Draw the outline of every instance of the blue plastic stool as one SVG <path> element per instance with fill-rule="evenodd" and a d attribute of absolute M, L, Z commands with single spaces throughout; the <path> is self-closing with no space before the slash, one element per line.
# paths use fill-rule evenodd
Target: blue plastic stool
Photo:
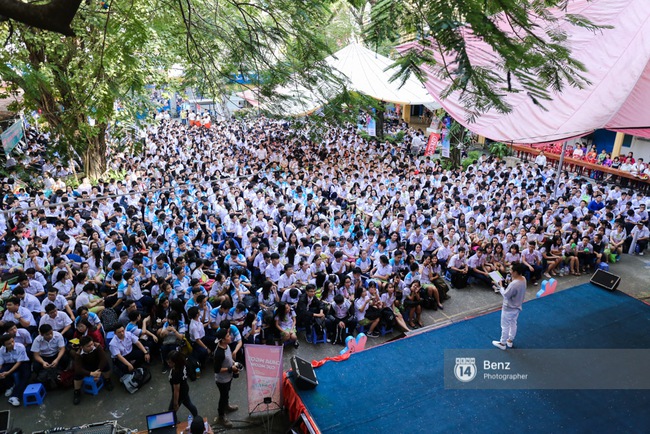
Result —
<path fill-rule="evenodd" d="M 40 383 L 35 383 L 27 386 L 23 394 L 23 403 L 25 407 L 36 404 L 38 405 L 42 405 L 46 392 L 45 387 Z"/>
<path fill-rule="evenodd" d="M 393 332 L 393 328 L 387 329 L 385 325 L 382 324 L 380 328 L 380 332 L 381 336 L 385 336 L 385 335 Z"/>
<path fill-rule="evenodd" d="M 100 375 L 99 381 L 95 382 L 94 378 L 92 376 L 88 376 L 83 379 L 82 390 L 86 393 L 92 395 L 97 395 L 104 385 L 104 379 Z"/>
<path fill-rule="evenodd" d="M 320 339 L 318 336 L 318 334 L 315 327 L 312 327 L 311 340 L 309 343 L 315 344 L 322 343 L 326 343 L 327 341 L 327 330 L 323 329 L 322 336 Z"/>
<path fill-rule="evenodd" d="M 106 334 L 106 340 L 105 338 L 106 343 L 107 347 L 108 345 L 115 335 L 114 331 L 111 331 Z"/>

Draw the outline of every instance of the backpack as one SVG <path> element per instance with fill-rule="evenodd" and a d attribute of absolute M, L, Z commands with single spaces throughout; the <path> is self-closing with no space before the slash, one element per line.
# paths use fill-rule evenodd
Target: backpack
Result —
<path fill-rule="evenodd" d="M 467 287 L 469 275 L 467 274 L 457 273 L 453 273 L 451 277 L 451 282 L 454 287 L 458 289 L 461 289 Z"/>
<path fill-rule="evenodd" d="M 196 381 L 197 378 L 196 373 L 196 369 L 200 367 L 199 363 L 192 357 L 188 357 L 186 360 L 186 365 L 187 377 L 192 381 Z"/>
<path fill-rule="evenodd" d="M 120 378 L 120 382 L 124 385 L 127 391 L 132 394 L 136 392 L 143 386 L 151 380 L 151 372 L 146 368 L 142 367 L 134 370 L 132 373 L 126 374 Z"/>
<path fill-rule="evenodd" d="M 102 313 L 101 320 L 105 332 L 113 331 L 117 328 L 118 322 L 118 316 L 116 311 L 112 308 L 106 308 Z"/>
<path fill-rule="evenodd" d="M 388 307 L 387 307 L 381 310 L 381 322 L 387 326 L 387 327 L 391 327 L 394 325 L 395 321 L 395 315 L 392 309 Z"/>
<path fill-rule="evenodd" d="M 429 297 L 428 293 L 426 289 L 422 288 L 420 291 L 420 295 L 422 302 L 421 304 L 422 308 L 426 309 L 430 309 L 437 310 L 437 304 L 434 297 Z"/>

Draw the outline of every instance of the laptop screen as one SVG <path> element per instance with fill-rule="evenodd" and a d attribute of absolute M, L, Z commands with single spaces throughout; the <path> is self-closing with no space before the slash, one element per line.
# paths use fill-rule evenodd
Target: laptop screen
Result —
<path fill-rule="evenodd" d="M 175 417 L 173 412 L 164 412 L 166 413 L 161 413 L 147 416 L 147 426 L 148 430 L 153 430 L 168 427 L 172 427 L 176 425 Z"/>

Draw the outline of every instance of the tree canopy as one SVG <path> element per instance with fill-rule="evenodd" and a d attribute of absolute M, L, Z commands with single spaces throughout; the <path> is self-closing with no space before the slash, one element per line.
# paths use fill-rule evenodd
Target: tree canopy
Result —
<path fill-rule="evenodd" d="M 266 0 L 209 2 L 204 0 L 107 0 L 100 2 L 83 2 L 73 20 L 68 36 L 14 21 L 5 21 L 1 25 L 6 33 L 5 49 L 0 55 L 0 77 L 9 84 L 9 92 L 20 89 L 24 92 L 23 109 L 42 111 L 42 117 L 58 138 L 61 152 L 74 151 L 83 156 L 86 173 L 98 177 L 106 168 L 104 135 L 111 121 L 117 118 L 137 122 L 136 114 L 147 111 L 146 85 L 169 84 L 167 72 L 173 64 L 184 65 L 184 74 L 179 87 L 201 86 L 211 98 L 223 95 L 234 74 L 248 75 L 266 93 L 297 72 L 309 69 L 312 73 L 299 76 L 310 86 L 317 86 L 319 78 L 327 75 L 328 67 L 321 61 L 330 53 L 321 31 L 330 15 L 327 1 Z M 122 110 L 116 114 L 117 102 Z"/>
<path fill-rule="evenodd" d="M 0 14 L 9 19 L 0 23 L 6 49 L 0 52 L 0 76 L 9 86 L 9 92 L 21 89 L 24 93 L 23 109 L 39 111 L 58 139 L 61 153 L 74 151 L 83 156 L 86 173 L 98 177 L 106 168 L 104 136 L 112 120 L 137 122 L 137 114 L 148 111 L 146 85 L 169 84 L 168 69 L 177 63 L 185 69 L 177 88 L 195 87 L 211 98 L 227 94 L 234 75 L 248 76 L 262 97 L 272 96 L 278 85 L 297 81 L 308 89 L 323 90 L 325 81 L 336 80 L 323 59 L 359 33 L 371 48 L 384 51 L 412 35 L 425 50 L 413 50 L 396 61 L 396 77 L 417 73 L 422 64 L 438 66 L 453 81 L 446 93 L 461 90 L 467 106 L 480 113 L 492 108 L 509 111 L 502 98 L 505 93 L 524 91 L 537 102 L 548 98 L 550 89 L 585 85 L 583 65 L 571 58 L 565 34 L 557 30 L 557 22 L 565 19 L 578 26 L 599 29 L 582 17 L 549 12 L 552 7 L 560 11 L 570 0 L 371 0 L 227 0 L 216 2 L 203 0 L 114 0 L 23 2 L 19 0 L 0 0 Z M 324 120 L 355 116 L 358 103 L 373 105 L 361 96 L 345 93 L 323 109 Z M 474 66 L 467 51 L 467 34 L 488 44 L 501 61 L 492 69 Z M 452 60 L 444 65 L 435 64 L 432 50 L 448 54 Z M 502 20 L 507 21 L 513 31 L 503 31 Z M 512 87 L 511 78 L 519 84 Z"/>
<path fill-rule="evenodd" d="M 420 66 L 427 65 L 449 79 L 451 84 L 441 96 L 445 97 L 454 91 L 460 91 L 465 105 L 477 115 L 491 109 L 507 113 L 511 109 L 502 97 L 509 92 L 524 92 L 538 105 L 549 99 L 551 90 L 560 91 L 566 86 L 582 87 L 590 83 L 584 78 L 585 66 L 571 57 L 571 51 L 567 44 L 567 34 L 557 25 L 564 21 L 596 31 L 606 27 L 596 25 L 583 17 L 564 12 L 569 0 L 380 0 L 372 7 L 371 22 L 366 31 L 366 40 L 371 43 L 388 39 L 395 43 L 405 40 L 404 35 L 409 35 L 418 42 L 418 49 L 411 50 L 397 60 L 395 78 L 406 77 L 411 73 L 420 74 Z M 474 64 L 468 50 L 469 45 L 476 40 L 483 42 L 496 60 L 490 68 Z M 432 56 L 434 52 L 443 53 L 446 60 L 440 63 Z"/>

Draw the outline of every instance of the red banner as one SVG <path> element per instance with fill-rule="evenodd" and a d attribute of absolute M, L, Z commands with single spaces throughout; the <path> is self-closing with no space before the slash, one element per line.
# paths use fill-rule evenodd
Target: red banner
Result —
<path fill-rule="evenodd" d="M 435 151 L 440 138 L 440 134 L 436 133 L 431 133 L 429 137 L 427 145 L 424 154 L 424 156 L 434 155 Z"/>

